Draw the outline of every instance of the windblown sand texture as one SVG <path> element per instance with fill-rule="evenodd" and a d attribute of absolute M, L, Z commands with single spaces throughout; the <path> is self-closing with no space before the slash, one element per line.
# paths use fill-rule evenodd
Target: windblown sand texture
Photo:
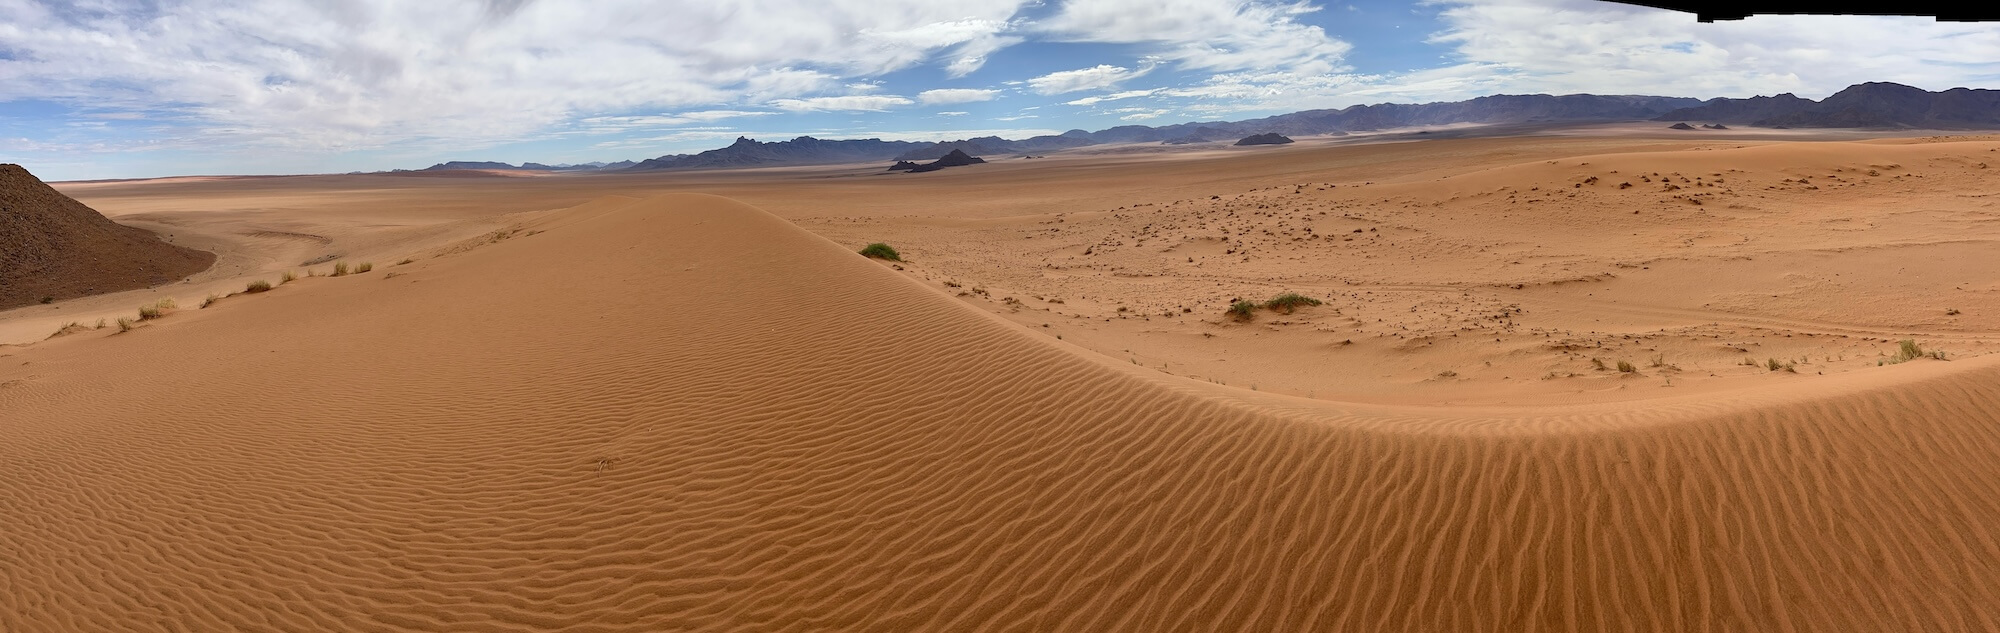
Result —
<path fill-rule="evenodd" d="M 313 277 L 148 322 L 130 332 L 90 331 L 0 352 L 0 630 L 741 631 L 1992 631 L 2000 622 L 2000 360 L 1980 354 L 1826 373 L 1715 377 L 1712 388 L 1552 404 L 1417 406 L 1323 393 L 1315 400 L 1185 377 L 1054 336 L 1005 304 L 941 285 L 942 246 L 893 241 L 911 263 L 877 262 L 758 207 L 710 194 L 605 196 L 564 209 L 511 215 L 501 230 L 428 248 L 413 262 L 337 278 Z M 878 226 L 937 236 L 1054 221 L 1050 218 L 878 218 Z M 1973 199 L 1954 208 L 1965 229 L 1949 241 L 1976 254 L 1986 222 Z M 1569 255 L 1537 269 L 1550 276 L 1606 257 L 1552 236 Z M 1502 179 L 1567 178 L 1574 166 L 1533 161 Z M 1479 190 L 1493 206 L 1508 193 L 1479 181 L 1431 188 L 1442 198 Z M 783 183 L 766 196 L 867 205 Z M 919 177 L 1020 178 L 974 166 Z M 866 223 L 787 214 L 841 232 Z M 1329 161 L 1305 144 L 1262 150 Z M 1976 175 L 1944 191 L 1970 194 L 1992 183 Z M 1505 348 L 1466 348 L 1465 358 L 1508 357 Z M 1359 358 L 1393 362 L 1399 352 L 1377 349 Z M 1992 334 L 1962 327 L 1963 346 Z M 1160 194 L 1188 198 L 1197 181 Z"/>
<path fill-rule="evenodd" d="M 42 298 L 67 299 L 83 295 L 126 290 L 175 281 L 208 268 L 216 259 L 212 253 L 175 246 L 142 229 L 121 225 L 49 187 L 19 165 L 0 163 L 0 309 L 38 303 Z"/>

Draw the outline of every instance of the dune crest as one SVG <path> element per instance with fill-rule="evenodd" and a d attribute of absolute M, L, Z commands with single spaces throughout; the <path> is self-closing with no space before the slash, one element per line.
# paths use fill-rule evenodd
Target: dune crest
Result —
<path fill-rule="evenodd" d="M 1929 368 L 1912 384 L 1749 405 L 1603 406 L 1581 413 L 1437 412 L 1284 399 L 1145 373 L 1028 333 L 755 208 L 713 195 L 679 194 L 644 199 L 608 198 L 539 219 L 518 236 L 389 272 L 310 280 L 114 337 L 60 340 L 13 353 L 0 367 L 0 571 L 0 630 L 754 631 L 1161 631 L 1993 630 L 2000 627 L 2000 461 L 2000 369 L 1987 361 Z"/>

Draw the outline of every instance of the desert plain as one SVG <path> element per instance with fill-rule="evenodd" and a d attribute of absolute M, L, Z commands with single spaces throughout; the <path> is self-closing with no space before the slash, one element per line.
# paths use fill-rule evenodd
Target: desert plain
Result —
<path fill-rule="evenodd" d="M 1600 125 L 1504 134 L 1359 135 L 1269 147 L 1091 148 L 919 174 L 884 173 L 880 164 L 623 174 L 409 173 L 54 183 L 109 218 L 217 256 L 213 266 L 180 282 L 0 311 L 0 630 L 735 631 L 2000 631 L 2000 203 L 2000 136 L 1786 131 L 1669 131 L 1650 125 Z M 900 262 L 856 254 L 875 241 L 895 247 Z M 160 316 L 117 326 L 140 306 L 164 306 Z M 1312 302 L 1266 306 L 1288 292 Z"/>

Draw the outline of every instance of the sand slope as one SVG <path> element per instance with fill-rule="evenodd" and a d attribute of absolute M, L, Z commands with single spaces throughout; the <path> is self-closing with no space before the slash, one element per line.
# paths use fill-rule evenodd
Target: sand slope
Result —
<path fill-rule="evenodd" d="M 1813 391 L 1556 410 L 1413 409 L 1332 404 L 1240 391 L 1150 373 L 1030 334 L 753 208 L 709 195 L 608 198 L 545 218 L 509 240 L 364 276 L 314 279 L 176 314 L 127 334 L 71 336 L 0 355 L 0 630 L 761 631 L 1280 631 L 1982 631 L 2000 625 L 2000 367 L 1986 360 L 1906 365 L 1894 381 L 1828 380 Z"/>

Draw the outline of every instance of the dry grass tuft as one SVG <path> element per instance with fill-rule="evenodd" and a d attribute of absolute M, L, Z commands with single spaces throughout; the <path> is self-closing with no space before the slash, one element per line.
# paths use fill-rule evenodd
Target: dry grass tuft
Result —
<path fill-rule="evenodd" d="M 366 273 L 372 271 L 372 263 L 368 262 L 358 264 L 355 268 L 354 273 L 357 274 Z"/>
<path fill-rule="evenodd" d="M 297 279 L 296 274 L 289 270 L 282 273 L 281 279 L 279 285 L 291 282 Z"/>
<path fill-rule="evenodd" d="M 349 265 L 345 262 L 337 262 L 334 267 L 333 272 L 328 276 L 335 277 L 344 276 L 349 274 Z"/>
<path fill-rule="evenodd" d="M 256 280 L 248 283 L 244 292 L 247 293 L 260 293 L 270 290 L 272 286 L 269 282 L 262 280 Z"/>

